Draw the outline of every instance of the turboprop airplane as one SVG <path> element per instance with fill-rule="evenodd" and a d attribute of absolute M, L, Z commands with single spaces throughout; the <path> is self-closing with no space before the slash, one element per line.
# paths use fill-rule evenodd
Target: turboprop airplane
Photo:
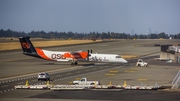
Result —
<path fill-rule="evenodd" d="M 39 48 L 35 48 L 31 42 L 30 39 L 30 37 L 20 37 L 19 40 L 22 47 L 23 53 L 23 54 L 40 58 L 48 60 L 60 61 L 64 61 L 71 62 L 71 65 L 77 65 L 78 63 L 78 61 L 87 62 L 97 62 L 114 63 L 129 63 L 124 59 L 119 56 L 120 55 L 114 54 L 99 54 L 95 53 L 97 54 L 92 53 L 92 50 L 84 51 L 79 51 L 71 52 L 65 51 L 67 52 L 57 51 L 52 51 L 46 50 Z"/>

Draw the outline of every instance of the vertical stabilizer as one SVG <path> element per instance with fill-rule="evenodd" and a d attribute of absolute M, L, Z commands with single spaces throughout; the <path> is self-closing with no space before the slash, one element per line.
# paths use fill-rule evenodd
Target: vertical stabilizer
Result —
<path fill-rule="evenodd" d="M 33 45 L 29 39 L 31 38 L 29 37 L 20 37 L 19 40 L 22 47 L 23 53 L 27 55 L 38 56 L 36 50 Z"/>

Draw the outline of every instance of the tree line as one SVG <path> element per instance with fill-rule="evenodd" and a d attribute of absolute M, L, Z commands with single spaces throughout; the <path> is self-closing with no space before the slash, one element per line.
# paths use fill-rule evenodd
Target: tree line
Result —
<path fill-rule="evenodd" d="M 56 32 L 50 31 L 51 32 L 39 31 L 32 31 L 27 33 L 23 32 L 10 30 L 11 29 L 5 30 L 1 29 L 0 32 L 0 37 L 20 37 L 27 36 L 35 38 L 39 38 L 56 39 L 70 39 L 68 38 L 75 39 L 135 39 L 133 38 L 140 39 L 157 39 L 161 38 L 165 39 L 169 39 L 170 37 L 174 39 L 180 39 L 180 33 L 175 34 L 171 35 L 171 34 L 169 35 L 164 32 L 162 32 L 158 34 L 152 34 L 154 33 L 148 34 L 131 34 L 123 33 L 107 32 L 95 32 L 85 33 L 69 32 L 60 32 L 54 31 Z"/>

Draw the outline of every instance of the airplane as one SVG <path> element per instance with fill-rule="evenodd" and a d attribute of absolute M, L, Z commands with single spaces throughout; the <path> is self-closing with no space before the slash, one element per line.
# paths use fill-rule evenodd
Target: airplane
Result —
<path fill-rule="evenodd" d="M 46 50 L 39 48 L 35 48 L 31 42 L 30 39 L 30 37 L 19 37 L 19 39 L 23 52 L 23 54 L 30 56 L 32 56 L 44 59 L 46 60 L 61 61 L 71 62 L 71 65 L 77 65 L 78 63 L 78 61 L 85 62 L 97 62 L 114 63 L 129 63 L 124 59 L 119 56 L 120 55 L 114 54 L 102 54 L 92 53 L 92 48 L 91 50 L 83 51 L 75 51 L 71 52 L 65 51 L 64 52 L 60 51 L 52 51 Z"/>

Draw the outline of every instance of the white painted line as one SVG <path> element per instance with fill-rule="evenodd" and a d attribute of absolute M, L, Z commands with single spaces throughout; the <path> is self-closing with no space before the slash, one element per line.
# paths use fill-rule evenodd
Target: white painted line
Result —
<path fill-rule="evenodd" d="M 38 81 L 36 80 L 31 80 L 34 81 Z"/>
<path fill-rule="evenodd" d="M 62 75 L 56 75 L 56 77 L 60 77 Z"/>
<path fill-rule="evenodd" d="M 25 84 L 25 82 L 18 82 L 20 83 L 16 83 L 19 84 Z"/>
<path fill-rule="evenodd" d="M 72 73 L 67 73 L 67 75 L 70 75 Z"/>
<path fill-rule="evenodd" d="M 77 68 L 83 67 L 81 66 L 75 66 L 77 67 L 72 66 L 74 67 L 68 66 L 68 68 L 63 68 L 52 70 L 48 70 L 43 72 L 48 72 L 49 73 L 57 71 L 62 71 L 68 69 L 68 70 L 74 68 L 72 69 Z M 37 73 L 33 73 L 22 75 L 10 77 L 8 77 L 0 79 L 0 80 L 4 80 L 16 78 L 26 76 L 28 76 L 37 75 L 38 71 Z M 37 76 L 33 76 L 35 77 Z M 18 80 L 19 80 L 19 79 L 18 78 Z"/>
<path fill-rule="evenodd" d="M 0 86 L 3 87 L 8 87 L 8 85 L 3 85 L 5 86 Z"/>

